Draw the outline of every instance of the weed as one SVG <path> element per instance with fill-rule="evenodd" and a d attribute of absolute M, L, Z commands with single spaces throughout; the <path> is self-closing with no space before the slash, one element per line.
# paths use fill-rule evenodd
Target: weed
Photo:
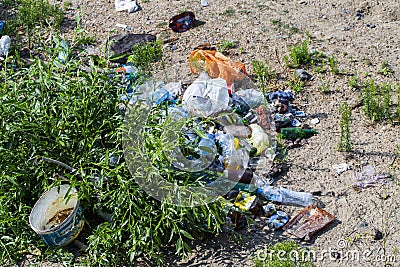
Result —
<path fill-rule="evenodd" d="M 234 9 L 231 7 L 230 7 L 221 13 L 220 14 L 220 15 L 227 16 L 229 17 L 234 16 L 235 12 L 236 12 L 235 9 Z"/>
<path fill-rule="evenodd" d="M 322 93 L 327 94 L 331 92 L 330 85 L 331 87 L 331 83 L 329 79 L 327 82 L 326 82 L 321 79 L 323 78 L 320 78 L 320 82 L 318 88 L 318 90 Z"/>
<path fill-rule="evenodd" d="M 369 119 L 374 122 L 392 118 L 390 111 L 390 106 L 392 102 L 391 97 L 391 84 L 376 84 L 372 78 L 366 82 L 362 92 L 362 95 L 364 99 L 363 106 L 364 104 L 363 110 Z"/>
<path fill-rule="evenodd" d="M 284 57 L 284 60 L 287 66 L 296 68 L 309 64 L 311 61 L 311 56 L 308 49 L 308 40 L 304 40 L 300 45 L 291 47 L 289 51 L 289 57 L 287 56 Z"/>
<path fill-rule="evenodd" d="M 389 77 L 393 75 L 394 74 L 394 70 L 392 68 L 388 63 L 387 61 L 383 61 L 379 70 L 378 69 L 378 74 L 382 74 L 381 75 Z"/>
<path fill-rule="evenodd" d="M 282 23 L 280 19 L 272 19 L 270 20 L 272 25 L 276 26 L 276 28 L 280 28 L 281 29 L 285 32 L 290 36 L 292 36 L 294 34 L 299 32 L 299 31 L 298 27 L 294 26 L 290 24 L 286 24 Z"/>
<path fill-rule="evenodd" d="M 281 20 L 279 19 L 271 19 L 270 21 L 272 25 L 279 26 L 283 25 L 282 24 Z"/>
<path fill-rule="evenodd" d="M 168 25 L 169 24 L 165 21 L 161 22 L 160 21 L 157 25 L 158 28 L 162 28 Z"/>
<path fill-rule="evenodd" d="M 219 52 L 223 53 L 224 52 L 227 50 L 231 49 L 235 47 L 235 43 L 232 41 L 228 41 L 225 39 L 223 39 L 221 44 L 218 47 Z"/>
<path fill-rule="evenodd" d="M 358 82 L 358 77 L 355 75 L 352 76 L 348 78 L 348 83 L 351 88 L 357 88 L 359 87 Z"/>
<path fill-rule="evenodd" d="M 255 60 L 251 63 L 254 73 L 255 73 L 260 84 L 262 90 L 265 95 L 266 93 L 266 87 L 268 83 L 270 80 L 275 78 L 276 76 L 276 71 L 271 69 L 268 63 L 266 64 L 261 61 Z"/>
<path fill-rule="evenodd" d="M 318 60 L 312 59 L 311 62 L 313 72 L 318 73 L 324 73 L 325 71 L 325 61 L 324 59 L 320 60 L 319 64 L 317 61 Z"/>
<path fill-rule="evenodd" d="M 336 60 L 334 55 L 332 55 L 329 59 L 329 64 L 331 68 L 332 73 L 336 75 L 339 74 L 339 70 L 337 66 L 337 60 Z"/>
<path fill-rule="evenodd" d="M 343 152 L 347 152 L 351 151 L 352 147 L 352 145 L 350 135 L 350 131 L 351 115 L 352 111 L 350 106 L 345 101 L 341 106 L 339 110 L 340 114 L 341 114 L 340 125 L 340 139 L 338 145 L 338 150 Z"/>
<path fill-rule="evenodd" d="M 311 55 L 311 63 L 313 71 L 317 73 L 324 73 L 325 71 L 325 60 L 326 56 L 323 52 L 316 50 L 314 50 Z"/>
<path fill-rule="evenodd" d="M 72 2 L 67 1 L 66 0 L 63 4 L 64 9 L 68 9 L 68 8 L 72 7 Z"/>
<path fill-rule="evenodd" d="M 140 44 L 136 45 L 133 49 L 133 53 L 129 56 L 127 61 L 132 63 L 143 71 L 148 74 L 151 72 L 152 68 L 152 63 L 161 59 L 162 55 L 162 44 L 159 40 L 155 42 L 151 42 L 144 45 Z"/>
<path fill-rule="evenodd" d="M 397 103 L 398 101 L 396 109 L 397 120 L 400 121 L 400 83 L 398 83 L 397 88 Z"/>
<path fill-rule="evenodd" d="M 16 19 L 9 23 L 13 26 L 7 31 L 15 31 L 19 27 L 23 27 L 28 38 L 28 45 L 31 46 L 31 39 L 34 32 L 35 26 L 40 25 L 52 25 L 56 27 L 59 27 L 63 19 L 63 14 L 60 8 L 50 4 L 47 0 L 22 0 L 17 6 L 17 13 Z"/>
<path fill-rule="evenodd" d="M 294 241 L 282 241 L 273 245 L 269 245 L 262 250 L 257 251 L 256 256 L 253 260 L 256 267 L 274 267 L 278 266 L 293 267 L 309 267 L 314 266 L 311 258 L 311 254 L 304 249 L 300 248 Z M 297 257 L 293 257 L 293 255 L 297 255 Z"/>
<path fill-rule="evenodd" d="M 290 81 L 289 80 L 289 84 L 292 90 L 297 93 L 302 91 L 305 87 L 305 83 L 298 78 L 295 78 Z"/>

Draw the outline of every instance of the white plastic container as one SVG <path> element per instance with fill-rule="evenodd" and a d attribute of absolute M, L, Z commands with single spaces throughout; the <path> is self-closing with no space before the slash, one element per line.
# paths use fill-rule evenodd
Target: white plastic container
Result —
<path fill-rule="evenodd" d="M 78 236 L 84 225 L 84 221 L 82 219 L 82 210 L 79 205 L 77 190 L 69 185 L 62 185 L 59 187 L 54 187 L 44 193 L 36 203 L 31 212 L 29 219 L 30 226 L 43 240 L 48 246 L 52 247 L 63 246 L 68 244 Z"/>

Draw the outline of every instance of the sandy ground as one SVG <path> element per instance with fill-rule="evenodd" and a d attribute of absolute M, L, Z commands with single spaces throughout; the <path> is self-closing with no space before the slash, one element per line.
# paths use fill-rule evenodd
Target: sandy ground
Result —
<path fill-rule="evenodd" d="M 310 49 L 316 49 L 323 52 L 328 56 L 335 55 L 341 75 L 334 75 L 329 71 L 323 74 L 314 73 L 314 80 L 309 82 L 305 90 L 297 95 L 294 104 L 309 115 L 303 122 L 308 124 L 311 118 L 319 117 L 320 123 L 312 127 L 320 133 L 302 147 L 289 150 L 287 170 L 276 183 L 291 189 L 312 192 L 321 191 L 320 198 L 325 205 L 325 210 L 336 216 L 336 221 L 309 242 L 300 243 L 316 253 L 316 266 L 400 266 L 400 218 L 398 210 L 400 203 L 397 182 L 392 182 L 383 186 L 359 190 L 353 188 L 354 183 L 353 172 L 365 164 L 371 164 L 379 171 L 388 171 L 395 158 L 396 145 L 400 145 L 400 126 L 386 123 L 371 124 L 364 116 L 360 107 L 353 109 L 351 132 L 354 149 L 350 154 L 336 151 L 339 135 L 339 107 L 345 100 L 351 104 L 358 103 L 360 92 L 348 86 L 348 76 L 356 73 L 363 82 L 370 76 L 379 82 L 387 81 L 397 83 L 399 78 L 400 3 L 396 1 L 336 1 L 335 5 L 328 1 L 270 1 L 208 0 L 208 7 L 202 7 L 199 0 L 179 1 L 151 0 L 138 2 L 143 9 L 137 13 L 115 12 L 113 1 L 91 1 L 69 0 L 73 4 L 65 10 L 68 19 L 63 28 L 63 34 L 71 35 L 76 15 L 80 14 L 84 29 L 96 36 L 99 46 L 105 43 L 106 37 L 126 31 L 114 25 L 121 23 L 131 27 L 133 33 L 151 33 L 161 40 L 174 40 L 163 46 L 164 59 L 173 79 L 192 80 L 187 63 L 189 53 L 197 45 L 207 42 L 216 45 L 221 44 L 224 40 L 236 42 L 236 48 L 230 50 L 229 56 L 233 59 L 242 61 L 252 74 L 250 66 L 252 60 L 267 60 L 280 72 L 278 59 L 288 52 L 288 47 L 311 37 Z M 171 266 L 253 266 L 250 258 L 256 256 L 258 250 L 277 238 L 285 237 L 283 232 L 270 232 L 263 221 L 259 221 L 243 232 L 243 239 L 238 241 L 231 235 L 223 234 L 221 238 L 204 240 L 193 243 L 193 253 L 184 261 L 168 255 Z M 181 34 L 172 32 L 168 27 L 170 17 L 185 10 L 194 11 L 198 20 L 206 23 Z M 390 79 L 377 73 L 383 61 L 388 61 L 395 73 Z M 351 169 L 338 176 L 332 165 L 347 162 Z M 317 90 L 321 82 L 330 83 L 331 94 L 324 94 Z M 375 228 L 383 232 L 383 240 L 374 241 L 372 235 Z M 282 206 L 289 214 L 294 215 L 300 209 Z M 298 28 L 298 33 L 290 34 L 290 27 Z M 343 257 L 338 259 L 337 254 L 331 252 L 338 249 Z M 280 26 L 271 21 L 280 21 Z"/>

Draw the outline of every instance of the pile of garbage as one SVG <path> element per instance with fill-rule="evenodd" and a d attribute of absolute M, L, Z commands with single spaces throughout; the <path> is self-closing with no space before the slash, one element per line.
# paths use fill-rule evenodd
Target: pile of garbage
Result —
<path fill-rule="evenodd" d="M 266 94 L 258 90 L 254 83 L 246 76 L 245 66 L 240 62 L 233 62 L 209 45 L 202 45 L 195 48 L 189 57 L 191 73 L 198 75 L 197 79 L 184 89 L 180 81 L 166 83 L 152 78 L 141 84 L 132 86 L 137 78 L 137 69 L 130 64 L 116 70 L 123 73 L 125 78 L 134 82 L 127 84 L 127 93 L 120 97 L 124 102 L 121 108 L 131 106 L 140 101 L 142 105 L 151 106 L 151 113 L 158 112 L 157 121 L 151 121 L 151 125 L 160 125 L 170 118 L 176 123 L 183 118 L 180 133 L 184 140 L 169 154 L 171 170 L 182 170 L 193 174 L 193 180 L 201 179 L 206 183 L 218 186 L 216 179 L 221 177 L 232 184 L 232 188 L 224 195 L 219 196 L 218 200 L 224 207 L 228 216 L 235 225 L 236 230 L 246 226 L 245 215 L 268 216 L 267 224 L 271 230 L 279 229 L 288 224 L 287 231 L 295 235 L 310 236 L 334 220 L 333 216 L 314 206 L 312 193 L 298 192 L 272 185 L 274 179 L 267 179 L 274 162 L 277 143 L 276 138 L 278 128 L 282 137 L 291 141 L 312 135 L 316 131 L 294 127 L 302 124 L 294 118 L 293 112 L 298 117 L 302 112 L 294 110 L 289 103 L 295 99 L 291 91 L 279 91 Z M 289 215 L 275 207 L 274 203 L 304 207 L 303 211 L 289 222 Z M 295 231 L 299 226 L 299 221 L 308 223 L 300 234 Z M 302 220 L 298 219 L 301 214 Z"/>

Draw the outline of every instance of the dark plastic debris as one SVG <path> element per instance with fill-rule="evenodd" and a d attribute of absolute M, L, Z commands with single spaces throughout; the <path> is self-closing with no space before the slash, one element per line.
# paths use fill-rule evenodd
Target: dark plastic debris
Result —
<path fill-rule="evenodd" d="M 175 32 L 179 32 L 179 33 L 187 31 L 189 29 L 194 26 L 195 19 L 195 15 L 193 12 L 187 11 L 185 12 L 184 12 L 171 18 L 169 23 L 169 27 Z"/>
<path fill-rule="evenodd" d="M 109 41 L 110 45 L 110 56 L 116 56 L 129 53 L 133 50 L 134 46 L 140 43 L 142 43 L 156 41 L 156 36 L 149 34 L 119 34 L 121 35 L 117 35 L 110 37 Z M 117 60 L 113 60 L 117 62 L 123 63 L 127 60 Z"/>

